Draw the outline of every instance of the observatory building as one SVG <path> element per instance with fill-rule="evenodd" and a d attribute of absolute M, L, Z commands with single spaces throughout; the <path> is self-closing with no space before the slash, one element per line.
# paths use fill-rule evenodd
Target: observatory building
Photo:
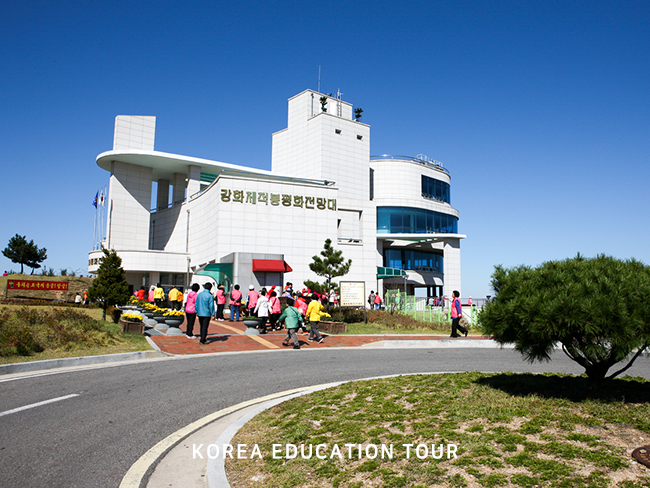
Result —
<path fill-rule="evenodd" d="M 288 127 L 273 134 L 271 171 L 222 162 L 154 151 L 155 116 L 116 116 L 113 149 L 98 155 L 97 164 L 110 173 L 105 225 L 94 250 L 89 252 L 89 272 L 96 273 L 103 253 L 100 248 L 114 249 L 122 260 L 128 283 L 135 289 L 158 283 L 185 287 L 194 282 L 205 283 L 207 276 L 229 288 L 233 285 L 283 286 L 288 280 L 301 289 L 305 280 L 323 281 L 308 268 L 313 256 L 319 254 L 326 239 L 331 239 L 333 247 L 353 261 L 349 272 L 342 280 L 364 282 L 367 291 L 406 287 L 408 293 L 423 296 L 449 296 L 452 290 L 461 290 L 460 242 L 465 236 L 458 233 L 459 212 L 451 206 L 451 176 L 442 164 L 424 157 L 370 156 L 370 126 L 356 119 L 351 103 L 307 89 L 288 100 Z"/>

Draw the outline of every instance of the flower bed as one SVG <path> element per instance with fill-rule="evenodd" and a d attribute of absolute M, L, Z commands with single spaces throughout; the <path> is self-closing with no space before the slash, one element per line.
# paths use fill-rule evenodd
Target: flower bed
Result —
<path fill-rule="evenodd" d="M 122 328 L 122 332 L 129 333 L 143 334 L 145 325 L 142 321 L 128 321 L 123 319 L 124 315 L 119 321 L 119 324 Z"/>

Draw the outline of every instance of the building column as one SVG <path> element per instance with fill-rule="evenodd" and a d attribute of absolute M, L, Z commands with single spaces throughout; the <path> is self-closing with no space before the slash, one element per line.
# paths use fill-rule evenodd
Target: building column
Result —
<path fill-rule="evenodd" d="M 461 292 L 461 264 L 460 239 L 447 239 L 444 243 L 444 295 L 450 297 L 454 290 Z"/>
<path fill-rule="evenodd" d="M 158 179 L 157 200 L 157 210 L 165 209 L 168 207 L 169 199 L 169 188 L 170 184 L 169 180 L 163 179 Z"/>
<path fill-rule="evenodd" d="M 174 205 L 183 203 L 185 201 L 186 179 L 186 175 L 181 173 L 173 173 L 173 193 L 172 204 Z"/>
<path fill-rule="evenodd" d="M 187 194 L 187 200 L 191 199 L 196 194 L 200 191 L 201 177 L 201 168 L 198 166 L 189 165 L 188 168 Z"/>

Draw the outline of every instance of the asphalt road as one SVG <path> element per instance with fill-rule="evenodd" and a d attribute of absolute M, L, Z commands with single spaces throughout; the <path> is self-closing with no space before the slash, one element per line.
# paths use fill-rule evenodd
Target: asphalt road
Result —
<path fill-rule="evenodd" d="M 281 351 L 167 359 L 159 361 L 144 361 L 137 364 L 45 375 L 9 381 L 0 376 L 0 487 L 117 487 L 129 467 L 144 453 L 159 441 L 182 427 L 213 412 L 251 399 L 297 387 L 337 381 L 405 373 L 478 370 L 493 372 L 507 371 L 554 372 L 581 374 L 582 370 L 559 352 L 550 363 L 528 364 L 512 349 L 324 349 L 309 351 L 285 350 Z M 650 359 L 640 357 L 628 374 L 650 378 Z M 60 400 L 12 413 L 6 412 L 36 403 L 61 398 Z"/>

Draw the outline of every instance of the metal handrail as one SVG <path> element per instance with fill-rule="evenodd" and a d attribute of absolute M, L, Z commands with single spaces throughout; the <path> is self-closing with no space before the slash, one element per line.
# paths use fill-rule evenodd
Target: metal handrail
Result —
<path fill-rule="evenodd" d="M 384 159 L 397 160 L 416 163 L 421 164 L 430 168 L 438 170 L 443 172 L 449 174 L 448 170 L 444 168 L 443 163 L 438 161 L 429 159 L 424 156 L 422 158 L 416 157 L 393 155 L 383 154 L 385 155 L 380 155 L 370 156 L 370 160 L 379 160 Z"/>

